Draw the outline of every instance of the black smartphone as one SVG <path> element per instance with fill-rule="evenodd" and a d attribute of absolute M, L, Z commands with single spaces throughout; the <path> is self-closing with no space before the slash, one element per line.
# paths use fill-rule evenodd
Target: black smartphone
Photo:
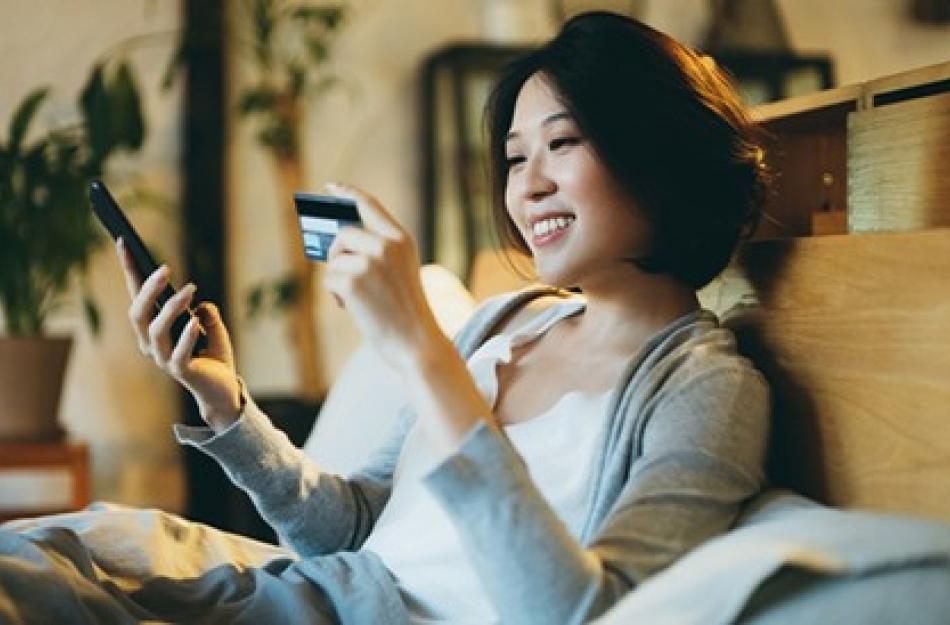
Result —
<path fill-rule="evenodd" d="M 311 260 L 326 261 L 329 248 L 341 228 L 345 226 L 360 226 L 361 222 L 355 201 L 347 198 L 299 192 L 293 194 L 302 233 L 305 253 Z"/>
<path fill-rule="evenodd" d="M 142 240 L 110 193 L 106 186 L 99 180 L 93 180 L 89 186 L 89 197 L 94 211 L 99 220 L 114 239 L 121 237 L 132 258 L 133 264 L 141 279 L 148 277 L 159 267 Z M 194 309 L 190 308 L 175 319 L 172 326 L 172 338 L 176 344 L 190 319 L 196 315 Z M 160 309 L 175 293 L 175 289 L 168 283 L 156 299 L 156 309 Z M 207 347 L 207 336 L 205 330 L 199 326 L 199 336 L 193 350 L 195 356 Z"/>

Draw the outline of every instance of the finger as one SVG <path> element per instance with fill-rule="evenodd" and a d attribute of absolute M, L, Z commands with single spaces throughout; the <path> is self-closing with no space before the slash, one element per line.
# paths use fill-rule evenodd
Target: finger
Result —
<path fill-rule="evenodd" d="M 194 295 L 196 288 L 193 283 L 189 283 L 165 303 L 148 327 L 148 333 L 154 356 L 159 358 L 161 362 L 166 362 L 170 356 L 172 350 L 170 330 L 176 318 L 185 311 Z"/>
<path fill-rule="evenodd" d="M 353 200 L 356 204 L 361 219 L 368 229 L 388 237 L 395 237 L 401 234 L 402 229 L 398 221 L 386 211 L 378 200 L 369 194 L 353 186 L 336 183 L 328 183 L 325 187 L 332 195 Z"/>
<path fill-rule="evenodd" d="M 364 274 L 370 266 L 370 259 L 362 254 L 343 254 L 334 259 L 332 265 L 328 263 L 325 275 L 329 277 L 351 277 Z"/>
<path fill-rule="evenodd" d="M 201 325 L 207 335 L 208 347 L 204 354 L 228 363 L 233 363 L 233 356 L 229 333 L 221 317 L 219 309 L 212 302 L 202 302 L 196 310 Z"/>
<path fill-rule="evenodd" d="M 119 237 L 116 242 L 117 252 L 123 272 L 127 288 L 131 298 L 134 298 L 141 288 L 142 284 L 142 280 L 134 266 L 129 250 L 128 250 L 122 237 Z"/>
<path fill-rule="evenodd" d="M 199 329 L 200 325 L 197 317 L 192 317 L 184 329 L 168 360 L 168 371 L 176 377 L 183 379 L 187 376 L 189 362 L 196 343 L 200 334 Z"/>
<path fill-rule="evenodd" d="M 338 306 L 342 309 L 346 309 L 345 298 L 349 291 L 351 283 L 351 279 L 341 274 L 333 274 L 329 272 L 324 275 L 324 279 L 321 282 L 321 286 L 332 295 Z"/>
<path fill-rule="evenodd" d="M 385 242 L 379 235 L 360 228 L 350 227 L 344 227 L 338 233 L 328 251 L 328 262 L 338 255 L 356 253 L 377 258 L 381 256 L 385 247 Z"/>
<path fill-rule="evenodd" d="M 156 315 L 156 299 L 168 283 L 169 271 L 167 265 L 163 265 L 146 279 L 138 293 L 134 295 L 129 310 L 129 316 L 143 353 L 148 351 L 148 327 Z"/>

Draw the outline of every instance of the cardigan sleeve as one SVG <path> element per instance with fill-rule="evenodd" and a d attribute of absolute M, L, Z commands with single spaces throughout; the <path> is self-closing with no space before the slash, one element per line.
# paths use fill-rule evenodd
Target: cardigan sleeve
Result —
<path fill-rule="evenodd" d="M 751 367 L 737 366 L 704 371 L 665 396 L 655 407 L 644 432 L 642 455 L 633 462 L 623 490 L 593 543 L 585 546 L 571 535 L 533 483 L 523 461 L 502 431 L 485 423 L 476 425 L 466 436 L 457 451 L 425 476 L 427 485 L 450 515 L 501 622 L 522 624 L 583 623 L 603 613 L 625 593 L 702 542 L 731 527 L 742 503 L 762 488 L 769 426 L 769 392 L 763 377 Z"/>
<path fill-rule="evenodd" d="M 303 556 L 318 555 L 359 548 L 368 536 L 389 498 L 396 466 L 406 434 L 415 419 L 415 413 L 409 405 L 402 406 L 393 430 L 386 443 L 372 455 L 363 468 L 346 478 L 323 471 L 271 424 L 269 419 L 245 393 L 246 404 L 242 417 L 228 428 L 216 434 L 210 428 L 175 425 L 175 435 L 180 443 L 190 445 L 214 458 L 234 483 L 248 494 L 261 515 L 286 543 Z M 540 287 L 494 297 L 483 302 L 455 337 L 456 346 L 464 356 L 474 350 L 500 319 L 520 305 L 540 295 L 555 292 L 551 288 Z"/>
<path fill-rule="evenodd" d="M 191 445 L 215 459 L 234 483 L 248 494 L 261 515 L 286 543 L 303 557 L 356 549 L 364 542 L 389 498 L 395 466 L 413 413 L 408 406 L 403 407 L 386 443 L 372 455 L 362 469 L 345 478 L 322 470 L 273 425 L 252 399 L 247 399 L 244 413 L 233 425 L 216 434 L 210 428 L 175 425 L 175 435 L 180 443 Z"/>

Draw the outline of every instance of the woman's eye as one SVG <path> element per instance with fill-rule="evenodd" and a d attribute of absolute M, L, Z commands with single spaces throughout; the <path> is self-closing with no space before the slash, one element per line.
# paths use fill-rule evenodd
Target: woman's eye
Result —
<path fill-rule="evenodd" d="M 522 156 L 510 156 L 505 158 L 505 166 L 509 169 L 522 162 L 526 159 Z"/>
<path fill-rule="evenodd" d="M 574 145 L 580 142 L 577 137 L 563 137 L 552 140 L 549 144 L 549 148 L 552 150 L 556 150 L 563 146 Z"/>

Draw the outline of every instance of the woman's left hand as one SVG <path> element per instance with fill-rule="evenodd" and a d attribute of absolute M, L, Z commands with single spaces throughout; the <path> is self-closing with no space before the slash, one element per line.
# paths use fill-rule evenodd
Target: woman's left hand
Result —
<path fill-rule="evenodd" d="M 415 244 L 408 232 L 388 213 L 378 200 L 367 193 L 351 185 L 329 184 L 325 187 L 331 195 L 355 200 L 363 228 L 349 227 L 342 228 L 328 251 L 328 259 L 323 285 L 352 316 L 367 342 L 374 347 L 389 364 L 398 370 L 411 365 L 428 351 L 434 339 L 443 338 L 425 296 L 420 279 L 420 264 Z"/>

